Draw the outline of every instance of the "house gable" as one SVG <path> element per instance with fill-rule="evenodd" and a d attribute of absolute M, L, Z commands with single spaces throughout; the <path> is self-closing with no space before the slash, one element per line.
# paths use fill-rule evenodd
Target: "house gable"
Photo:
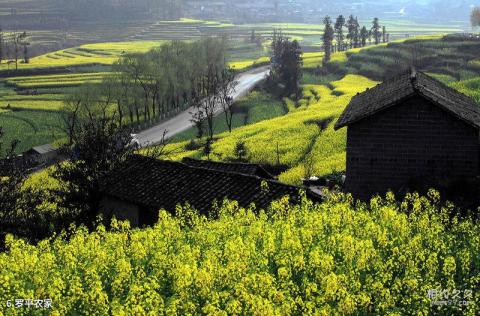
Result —
<path fill-rule="evenodd" d="M 397 106 L 386 109 L 349 125 L 347 133 L 347 167 L 346 190 L 361 198 L 367 198 L 376 193 L 384 193 L 388 190 L 399 191 L 413 181 L 433 180 L 437 183 L 442 180 L 475 177 L 479 171 L 479 161 L 480 145 L 478 141 L 478 129 L 458 119 L 449 112 L 439 107 L 433 102 L 421 96 L 416 95 L 404 100 Z"/>
<path fill-rule="evenodd" d="M 474 100 L 447 86 L 437 80 L 422 73 L 413 72 L 398 76 L 384 82 L 371 89 L 368 89 L 363 93 L 355 95 L 338 120 L 335 126 L 336 130 L 354 123 L 379 112 L 403 103 L 406 100 L 414 96 L 420 96 L 429 100 L 437 106 L 442 108 L 458 119 L 476 128 L 480 128 L 480 108 Z"/>

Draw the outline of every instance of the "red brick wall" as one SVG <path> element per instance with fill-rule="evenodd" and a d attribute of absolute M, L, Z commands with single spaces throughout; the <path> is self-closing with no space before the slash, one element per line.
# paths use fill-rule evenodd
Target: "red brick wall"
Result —
<path fill-rule="evenodd" d="M 436 177 L 448 179 L 455 179 L 474 176 L 479 174 L 480 143 L 478 130 L 458 119 L 439 107 L 420 97 L 414 97 L 407 100 L 402 104 L 383 111 L 349 126 L 347 135 L 347 167 L 346 190 L 358 198 L 367 198 L 376 193 L 384 193 L 389 190 L 398 191 L 414 177 Z"/>

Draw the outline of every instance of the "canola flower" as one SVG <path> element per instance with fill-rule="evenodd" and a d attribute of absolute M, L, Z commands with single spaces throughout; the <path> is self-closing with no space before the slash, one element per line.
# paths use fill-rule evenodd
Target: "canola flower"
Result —
<path fill-rule="evenodd" d="M 128 223 L 113 221 L 111 232 L 101 225 L 92 233 L 83 228 L 72 228 L 69 240 L 64 233 L 33 246 L 7 235 L 7 251 L 0 254 L 0 315 L 181 315 L 190 314 L 227 315 L 234 314 L 271 315 L 335 315 L 370 314 L 374 315 L 445 314 L 478 315 L 480 270 L 480 226 L 473 219 L 450 217 L 451 205 L 440 207 L 438 193 L 431 191 L 426 198 L 411 193 L 402 203 L 396 203 L 391 193 L 385 198 L 375 197 L 368 204 L 356 202 L 348 195 L 334 195 L 321 204 L 314 204 L 305 198 L 297 205 L 289 205 L 288 197 L 272 203 L 268 210 L 242 209 L 236 203 L 227 201 L 212 210 L 219 218 L 214 220 L 199 216 L 189 206 L 177 207 L 177 217 L 160 210 L 158 222 L 153 228 L 131 229 Z M 432 306 L 431 289 L 473 290 L 468 306 L 453 305 Z M 3 303 L 16 298 L 51 299 L 52 309 L 9 308 Z"/>

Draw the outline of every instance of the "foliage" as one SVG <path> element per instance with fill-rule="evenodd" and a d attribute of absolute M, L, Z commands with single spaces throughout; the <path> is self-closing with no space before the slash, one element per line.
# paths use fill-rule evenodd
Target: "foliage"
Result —
<path fill-rule="evenodd" d="M 281 96 L 290 96 L 295 93 L 295 98 L 299 98 L 300 86 L 299 86 L 302 74 L 301 68 L 303 63 L 301 56 L 302 54 L 300 46 L 296 40 L 291 41 L 287 38 L 283 36 L 281 32 L 274 32 L 273 37 L 271 53 L 271 62 L 272 66 L 271 75 L 269 79 L 274 84 L 282 86 Z"/>
<path fill-rule="evenodd" d="M 358 47 L 360 44 L 360 26 L 357 18 L 352 15 L 350 15 L 346 25 L 348 30 L 347 39 L 351 40 L 350 41 L 350 47 Z"/>
<path fill-rule="evenodd" d="M 326 62 L 330 61 L 331 54 L 332 50 L 332 44 L 334 37 L 334 29 L 332 26 L 332 22 L 329 16 L 326 16 L 323 21 L 324 25 L 325 25 L 324 30 L 322 37 L 325 54 L 324 57 L 324 62 Z"/>
<path fill-rule="evenodd" d="M 343 27 L 344 29 L 345 25 L 346 21 L 344 16 L 343 15 L 339 15 L 336 20 L 334 26 L 335 33 L 336 37 L 336 41 L 338 46 L 338 50 L 341 51 L 345 50 L 343 49 L 344 43 L 343 44 L 344 38 Z"/>
<path fill-rule="evenodd" d="M 410 195 L 398 205 L 389 194 L 386 199 L 374 198 L 367 204 L 354 204 L 348 196 L 335 195 L 322 204 L 314 204 L 304 199 L 300 205 L 289 206 L 287 198 L 276 202 L 266 211 L 238 208 L 236 203 L 224 203 L 216 211 L 220 219 L 211 221 L 199 216 L 187 206 L 178 208 L 176 218 L 162 210 L 159 222 L 152 228 L 131 230 L 127 223 L 113 221 L 111 233 L 101 225 L 92 234 L 83 228 L 72 229 L 68 240 L 64 234 L 33 246 L 11 236 L 7 237 L 8 252 L 0 253 L 0 300 L 4 302 L 21 297 L 49 298 L 53 300 L 53 313 L 59 315 L 76 313 L 105 315 L 112 314 L 140 315 L 151 314 L 318 314 L 322 315 L 343 314 L 405 315 L 410 314 L 454 314 L 477 315 L 479 299 L 475 294 L 469 306 L 432 306 L 433 300 L 427 296 L 430 289 L 476 290 L 479 280 L 480 225 L 470 219 L 450 218 L 451 206 L 441 207 L 438 203 L 438 194 L 430 191 L 429 198 Z M 19 315 L 30 313 L 25 307 L 15 311 Z M 3 303 L 0 309 L 9 313 Z"/>
<path fill-rule="evenodd" d="M 90 113 L 86 119 L 75 117 L 71 119 L 71 144 L 62 148 L 69 161 L 58 163 L 52 173 L 53 178 L 64 185 L 56 193 L 59 197 L 59 205 L 64 208 L 79 215 L 77 219 L 90 226 L 94 222 L 101 198 L 101 182 L 107 174 L 122 164 L 134 151 L 136 147 L 132 145 L 132 138 L 128 130 L 118 127 L 115 123 L 115 118 L 104 115 Z"/>
<path fill-rule="evenodd" d="M 471 16 L 471 23 L 472 27 L 480 27 L 480 7 L 475 7 L 472 9 Z"/>
<path fill-rule="evenodd" d="M 375 17 L 372 23 L 371 34 L 375 41 L 375 45 L 377 45 L 380 43 L 381 33 L 379 21 L 379 19 Z"/>
<path fill-rule="evenodd" d="M 234 155 L 237 161 L 244 161 L 246 158 L 248 154 L 248 150 L 244 141 L 242 140 L 238 140 L 235 145 L 234 150 Z"/>

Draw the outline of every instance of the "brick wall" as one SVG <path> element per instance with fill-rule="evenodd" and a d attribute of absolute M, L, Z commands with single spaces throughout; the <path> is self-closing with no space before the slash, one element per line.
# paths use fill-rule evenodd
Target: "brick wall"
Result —
<path fill-rule="evenodd" d="M 461 121 L 437 106 L 418 96 L 409 99 L 400 105 L 395 106 L 349 126 L 347 135 L 347 169 L 346 190 L 358 198 L 367 198 L 376 193 L 384 193 L 389 190 L 398 191 L 413 178 L 423 177 L 449 179 L 455 179 L 474 176 L 479 174 L 479 166 L 480 144 L 478 130 Z"/>

